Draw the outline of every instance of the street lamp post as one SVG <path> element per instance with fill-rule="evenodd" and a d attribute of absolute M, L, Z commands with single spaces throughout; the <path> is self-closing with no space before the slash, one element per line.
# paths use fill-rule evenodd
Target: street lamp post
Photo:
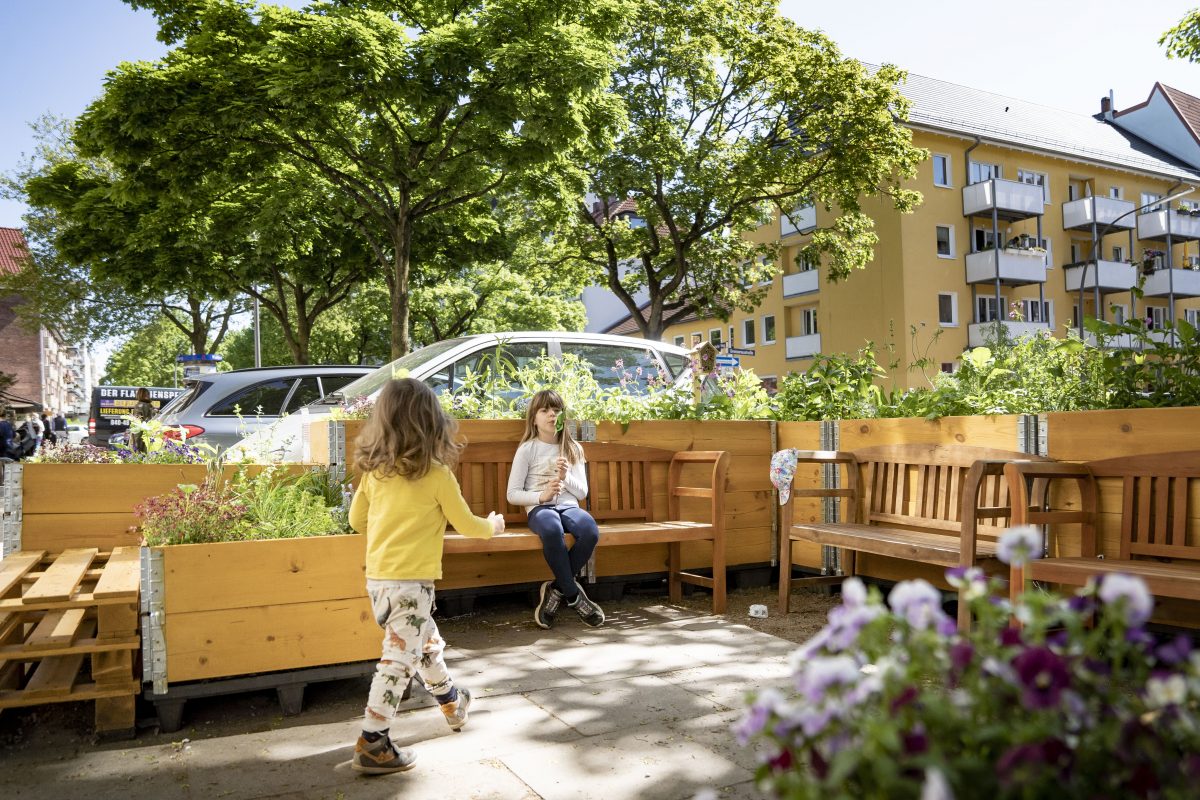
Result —
<path fill-rule="evenodd" d="M 1156 205 L 1167 205 L 1169 210 L 1169 203 L 1193 192 L 1196 187 L 1189 186 L 1184 189 L 1167 197 L 1158 199 L 1123 213 L 1106 224 L 1097 237 L 1093 240 L 1090 259 L 1084 263 L 1080 279 L 1079 296 L 1079 310 L 1077 326 L 1081 341 L 1084 335 L 1083 326 L 1085 289 L 1087 269 L 1091 265 L 1095 265 L 1099 284 L 1099 267 L 1097 259 L 1100 251 L 1100 246 L 1104 237 L 1115 223 L 1128 216 L 1142 211 Z M 1093 220 L 1095 217 L 1095 205 L 1093 196 Z M 1099 317 L 1100 309 L 1098 304 L 1097 314 Z M 1168 253 L 1168 267 L 1170 266 Z"/>

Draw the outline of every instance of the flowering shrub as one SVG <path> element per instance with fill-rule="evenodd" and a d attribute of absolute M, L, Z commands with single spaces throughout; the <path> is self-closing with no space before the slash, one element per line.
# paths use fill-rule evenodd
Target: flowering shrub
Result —
<path fill-rule="evenodd" d="M 73 444 L 65 440 L 45 448 L 39 453 L 29 459 L 29 463 L 141 463 L 164 464 L 203 464 L 212 461 L 216 454 L 211 445 L 188 442 L 182 429 L 167 427 L 155 420 L 145 421 L 130 419 L 130 431 L 140 432 L 146 444 L 146 452 L 138 452 L 127 446 L 114 449 L 97 447 L 87 443 Z"/>
<path fill-rule="evenodd" d="M 978 620 L 970 632 L 960 633 L 942 609 L 940 592 L 923 580 L 900 582 L 883 605 L 879 593 L 854 577 L 843 583 L 843 604 L 830 612 L 828 625 L 792 656 L 794 685 L 787 691 L 767 689 L 753 698 L 735 732 L 741 742 L 758 744 L 762 759 L 756 783 L 771 796 L 791 798 L 856 797 L 1023 797 L 1193 797 L 1200 774 L 1200 653 L 1193 653 L 1186 637 L 1159 647 L 1144 629 L 1153 601 L 1140 579 L 1113 574 L 1067 598 L 1030 590 L 1016 608 L 994 597 L 996 590 L 977 569 L 955 569 L 947 574 Z M 1024 530 L 1005 534 L 1005 556 L 1019 561 L 1039 551 Z M 1019 629 L 1008 624 L 1013 612 L 1024 624 Z"/>
<path fill-rule="evenodd" d="M 219 473 L 211 473 L 203 485 L 181 484 L 171 493 L 146 499 L 134 509 L 134 515 L 138 519 L 145 545 L 154 546 L 173 544 L 197 544 L 240 539 L 245 528 L 245 508 L 222 480 Z"/>

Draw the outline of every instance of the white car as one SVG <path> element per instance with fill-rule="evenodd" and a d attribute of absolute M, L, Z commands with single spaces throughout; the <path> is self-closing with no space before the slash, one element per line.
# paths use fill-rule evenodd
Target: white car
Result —
<path fill-rule="evenodd" d="M 678 383 L 686 383 L 690 364 L 689 351 L 680 347 L 650 340 L 602 334 L 559 332 L 507 332 L 475 335 L 440 341 L 414 351 L 346 385 L 338 392 L 308 406 L 231 446 L 227 458 L 300 462 L 308 461 L 308 423 L 325 416 L 344 401 L 351 402 L 360 397 L 374 398 L 384 385 L 401 369 L 410 377 L 424 381 L 439 393 L 457 390 L 468 375 L 482 371 L 500 351 L 507 360 L 521 367 L 542 356 L 576 355 L 587 361 L 597 382 L 604 387 L 621 386 L 622 373 L 626 378 L 625 391 L 635 394 L 646 394 L 648 379 L 661 374 Z"/>
<path fill-rule="evenodd" d="M 66 438 L 69 443 L 73 445 L 80 445 L 88 436 L 88 430 L 87 426 L 73 423 L 68 423 L 66 431 Z"/>

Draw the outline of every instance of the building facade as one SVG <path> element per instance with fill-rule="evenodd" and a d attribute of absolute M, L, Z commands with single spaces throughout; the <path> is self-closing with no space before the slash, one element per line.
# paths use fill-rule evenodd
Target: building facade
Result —
<path fill-rule="evenodd" d="M 982 344 L 997 322 L 1014 335 L 1048 332 L 1061 337 L 1089 316 L 1115 321 L 1137 318 L 1156 328 L 1183 317 L 1196 322 L 1200 295 L 1200 210 L 1200 148 L 1189 162 L 1188 137 L 1200 146 L 1187 113 L 1160 114 L 1153 126 L 1141 120 L 1134 131 L 1135 112 L 1112 112 L 1111 99 L 1096 117 L 1066 112 L 911 74 L 903 90 L 912 103 L 909 122 L 914 143 L 931 153 L 910 185 L 923 193 L 924 201 L 912 214 L 899 214 L 885 197 L 867 199 L 863 209 L 873 217 L 879 240 L 870 264 L 835 285 L 825 281 L 821 265 L 799 258 L 816 225 L 827 226 L 836 210 L 807 206 L 791 209 L 755 234 L 780 242 L 780 270 L 762 304 L 752 313 L 735 312 L 728 320 L 694 318 L 668 328 L 663 339 L 686 345 L 704 339 L 750 352 L 739 359 L 771 385 L 787 373 L 807 369 L 819 353 L 852 353 L 872 342 L 880 364 L 898 363 L 892 379 L 898 385 L 922 385 L 931 370 L 953 370 L 964 349 Z M 924 374 L 907 368 L 920 358 L 931 364 Z M 1163 206 L 1160 201 L 1194 186 L 1197 190 Z M 612 327 L 610 332 L 637 332 L 629 320 Z M 1155 91 L 1179 100 L 1185 94 L 1155 86 Z M 1170 151 L 1147 140 L 1155 129 Z M 1137 298 L 1131 289 L 1140 285 L 1145 296 Z"/>

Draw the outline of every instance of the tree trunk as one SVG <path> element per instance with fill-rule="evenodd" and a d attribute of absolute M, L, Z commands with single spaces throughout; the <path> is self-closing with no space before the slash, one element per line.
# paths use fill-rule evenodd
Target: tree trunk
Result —
<path fill-rule="evenodd" d="M 409 332 L 410 318 L 409 277 L 412 232 L 410 219 L 405 211 L 400 211 L 391 230 L 394 253 L 394 279 L 390 287 L 391 335 L 390 342 L 392 359 L 399 358 L 409 353 L 411 345 Z"/>

